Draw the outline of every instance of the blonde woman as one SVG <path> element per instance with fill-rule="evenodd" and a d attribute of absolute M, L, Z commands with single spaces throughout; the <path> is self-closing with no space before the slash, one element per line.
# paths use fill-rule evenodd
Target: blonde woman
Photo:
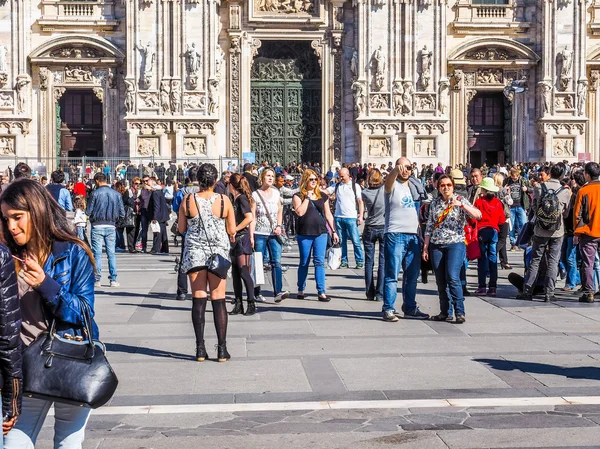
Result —
<path fill-rule="evenodd" d="M 493 177 L 495 186 L 500 188 L 497 194 L 498 199 L 500 200 L 503 206 L 506 219 L 506 222 L 500 225 L 498 235 L 497 252 L 499 256 L 501 268 L 504 269 L 513 269 L 508 262 L 506 243 L 510 227 L 510 207 L 513 203 L 513 200 L 508 189 L 503 187 L 505 176 L 501 173 L 496 173 Z"/>
<path fill-rule="evenodd" d="M 298 288 L 297 299 L 305 299 L 304 294 L 310 261 L 311 253 L 313 258 L 313 263 L 315 267 L 315 278 L 319 301 L 326 302 L 331 299 L 326 295 L 325 280 L 325 257 L 327 248 L 328 228 L 333 230 L 332 238 L 334 243 L 339 242 L 339 238 L 336 234 L 334 220 L 329 207 L 329 196 L 319 188 L 319 177 L 316 172 L 310 169 L 304 169 L 300 183 L 299 192 L 293 196 L 292 203 L 298 218 L 296 239 L 298 243 L 300 255 L 300 261 L 298 271 Z"/>

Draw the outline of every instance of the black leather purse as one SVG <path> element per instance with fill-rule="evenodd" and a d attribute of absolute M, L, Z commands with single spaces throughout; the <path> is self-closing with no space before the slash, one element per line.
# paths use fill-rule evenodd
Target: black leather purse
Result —
<path fill-rule="evenodd" d="M 31 397 L 95 409 L 102 406 L 110 400 L 118 386 L 118 380 L 105 355 L 106 349 L 102 342 L 92 340 L 91 318 L 88 307 L 82 302 L 85 325 L 84 330 L 87 340 L 71 339 L 61 337 L 56 334 L 56 321 L 53 320 L 49 332 L 44 332 L 23 352 L 23 387 L 25 396 Z"/>

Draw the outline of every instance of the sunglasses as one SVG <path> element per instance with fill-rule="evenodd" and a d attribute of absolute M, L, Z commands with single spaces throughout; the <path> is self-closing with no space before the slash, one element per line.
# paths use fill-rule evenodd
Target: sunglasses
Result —
<path fill-rule="evenodd" d="M 139 185 L 142 183 L 138 182 L 134 182 L 136 183 L 133 183 L 133 185 Z"/>
<path fill-rule="evenodd" d="M 412 165 L 403 165 L 405 166 L 400 165 L 399 167 L 403 168 L 408 171 L 412 171 L 413 169 Z"/>
<path fill-rule="evenodd" d="M 309 182 L 318 181 L 318 179 L 313 177 L 308 179 Z"/>
<path fill-rule="evenodd" d="M 439 187 L 442 188 L 451 188 L 454 186 L 451 184 L 440 184 Z"/>

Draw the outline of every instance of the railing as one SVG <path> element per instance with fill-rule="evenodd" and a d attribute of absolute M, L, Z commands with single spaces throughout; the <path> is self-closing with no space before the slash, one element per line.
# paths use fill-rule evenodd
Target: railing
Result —
<path fill-rule="evenodd" d="M 38 22 L 45 27 L 59 26 L 61 27 L 70 26 L 84 26 L 87 24 L 115 27 L 119 24 L 114 15 L 115 4 L 114 0 L 78 0 L 74 1 L 62 0 L 55 1 L 49 0 L 42 0 L 41 5 L 42 11 L 42 15 Z"/>
<path fill-rule="evenodd" d="M 472 8 L 474 16 L 479 19 L 494 19 L 501 18 L 503 19 L 507 17 L 507 11 L 510 7 L 507 5 L 473 5 Z"/>
<path fill-rule="evenodd" d="M 517 13 L 518 8 L 515 1 L 511 0 L 506 4 L 472 4 L 470 0 L 459 0 L 455 6 L 455 15 L 454 27 L 467 28 L 471 25 L 478 28 L 488 26 L 492 28 L 499 26 L 504 27 L 510 24 L 522 21 Z"/>
<path fill-rule="evenodd" d="M 91 17 L 95 15 L 95 4 L 88 2 L 69 2 L 67 3 L 63 3 L 63 12 L 65 16 L 87 16 Z"/>

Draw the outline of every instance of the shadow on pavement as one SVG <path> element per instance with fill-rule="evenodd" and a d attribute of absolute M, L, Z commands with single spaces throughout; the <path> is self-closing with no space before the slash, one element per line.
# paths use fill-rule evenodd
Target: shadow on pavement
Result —
<path fill-rule="evenodd" d="M 123 303 L 117 303 L 114 305 L 127 306 L 133 306 L 138 307 L 155 309 L 167 311 L 189 311 L 190 307 L 181 307 L 163 306 L 159 304 L 145 304 Z M 185 306 L 186 302 L 181 301 L 182 305 Z M 190 304 L 191 306 L 191 301 L 188 301 Z"/>
<path fill-rule="evenodd" d="M 381 312 L 354 312 L 326 309 L 315 309 L 300 307 L 270 306 L 265 307 L 259 304 L 259 316 L 262 311 L 284 312 L 315 316 L 322 316 L 346 318 L 354 318 L 381 321 Z"/>
<path fill-rule="evenodd" d="M 140 354 L 155 357 L 176 359 L 185 360 L 193 360 L 196 358 L 191 354 L 182 354 L 155 349 L 114 343 L 106 343 L 107 351 L 112 352 L 118 352 L 132 354 Z"/>
<path fill-rule="evenodd" d="M 489 365 L 493 369 L 507 371 L 517 370 L 528 373 L 557 375 L 573 379 L 581 379 L 600 380 L 600 367 L 589 366 L 575 367 L 567 367 L 540 363 L 515 361 L 500 359 L 474 359 L 474 361 Z"/>

